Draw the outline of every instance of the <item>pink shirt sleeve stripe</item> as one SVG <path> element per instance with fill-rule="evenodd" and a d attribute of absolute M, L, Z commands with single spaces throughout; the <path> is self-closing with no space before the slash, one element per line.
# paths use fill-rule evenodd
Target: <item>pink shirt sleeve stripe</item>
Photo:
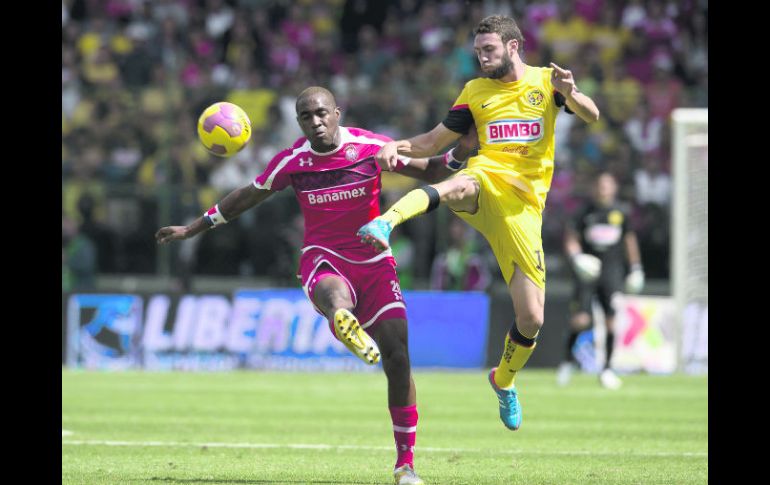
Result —
<path fill-rule="evenodd" d="M 273 158 L 265 171 L 254 180 L 253 185 L 259 189 L 270 190 L 273 182 L 275 178 L 288 163 L 299 154 L 309 149 L 309 142 L 305 141 L 299 146 L 299 140 L 291 150 L 287 149 L 280 152 Z M 262 178 L 263 182 L 259 183 Z M 269 172 L 269 176 L 265 177 Z"/>

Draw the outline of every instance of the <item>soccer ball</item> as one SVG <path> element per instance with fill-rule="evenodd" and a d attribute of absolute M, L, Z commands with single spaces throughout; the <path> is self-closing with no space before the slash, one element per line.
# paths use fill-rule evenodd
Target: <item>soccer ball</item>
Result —
<path fill-rule="evenodd" d="M 244 110 L 235 104 L 224 102 L 217 102 L 205 109 L 198 120 L 197 129 L 200 141 L 211 154 L 222 157 L 230 157 L 243 149 L 251 138 L 251 122 Z"/>

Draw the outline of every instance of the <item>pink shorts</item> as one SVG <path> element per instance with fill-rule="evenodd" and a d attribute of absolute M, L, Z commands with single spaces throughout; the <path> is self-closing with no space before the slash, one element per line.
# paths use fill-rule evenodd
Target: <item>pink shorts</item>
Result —
<path fill-rule="evenodd" d="M 381 321 L 388 319 L 406 319 L 406 307 L 401 293 L 399 280 L 395 268 L 395 261 L 392 256 L 379 256 L 366 262 L 356 262 L 328 250 L 312 248 L 304 252 L 300 259 L 300 273 L 303 289 L 312 303 L 314 290 L 319 281 L 328 276 L 337 276 L 343 279 L 348 285 L 354 307 L 353 312 L 363 328 L 369 331 Z M 323 314 L 315 305 L 313 306 L 319 314 Z"/>

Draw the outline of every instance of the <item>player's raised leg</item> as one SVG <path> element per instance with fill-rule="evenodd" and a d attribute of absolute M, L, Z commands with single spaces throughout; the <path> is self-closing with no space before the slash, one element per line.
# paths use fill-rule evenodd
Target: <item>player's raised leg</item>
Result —
<path fill-rule="evenodd" d="M 492 369 L 489 375 L 490 383 L 498 397 L 500 417 L 506 427 L 512 430 L 516 430 L 521 426 L 522 418 L 522 412 L 514 382 L 517 372 L 524 366 L 534 350 L 536 345 L 536 338 L 543 323 L 544 313 L 544 290 L 538 286 L 521 271 L 516 269 L 509 285 L 509 291 L 513 302 L 516 319 L 506 336 L 504 351 L 498 367 Z"/>
<path fill-rule="evenodd" d="M 388 250 L 390 233 L 394 227 L 414 217 L 432 211 L 441 203 L 446 203 L 454 210 L 469 212 L 475 212 L 477 208 L 478 183 L 471 177 L 461 173 L 445 181 L 432 185 L 428 185 L 412 190 L 397 201 L 383 214 L 360 228 L 357 233 L 363 242 L 371 245 L 380 251 Z"/>
<path fill-rule="evenodd" d="M 378 343 L 382 353 L 382 365 L 388 381 L 388 403 L 392 421 L 394 438 L 397 452 L 396 462 L 394 468 L 394 484 L 399 485 L 423 485 L 424 483 L 416 473 L 414 469 L 414 449 L 416 437 L 418 419 L 415 384 L 412 377 L 408 349 L 407 322 L 403 319 L 390 319 L 379 322 L 372 331 L 372 335 Z"/>
<path fill-rule="evenodd" d="M 315 286 L 311 296 L 313 302 L 324 314 L 330 320 L 330 325 L 336 336 L 353 354 L 366 363 L 370 365 L 376 364 L 380 359 L 380 351 L 377 344 L 361 326 L 358 320 L 352 312 L 354 306 L 348 285 L 341 277 L 331 274 L 325 274 Z"/>

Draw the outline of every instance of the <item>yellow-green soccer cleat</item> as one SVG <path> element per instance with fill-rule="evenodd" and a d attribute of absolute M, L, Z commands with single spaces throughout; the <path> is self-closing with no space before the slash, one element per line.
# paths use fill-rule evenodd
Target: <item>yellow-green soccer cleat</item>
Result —
<path fill-rule="evenodd" d="M 366 363 L 370 365 L 374 365 L 380 361 L 381 354 L 377 344 L 364 330 L 360 325 L 356 317 L 349 311 L 345 309 L 339 309 L 334 316 L 334 329 L 337 337 L 350 351 Z"/>
<path fill-rule="evenodd" d="M 408 464 L 405 464 L 400 467 L 394 470 L 394 485 L 424 485 L 424 481 L 417 475 L 412 467 Z"/>

